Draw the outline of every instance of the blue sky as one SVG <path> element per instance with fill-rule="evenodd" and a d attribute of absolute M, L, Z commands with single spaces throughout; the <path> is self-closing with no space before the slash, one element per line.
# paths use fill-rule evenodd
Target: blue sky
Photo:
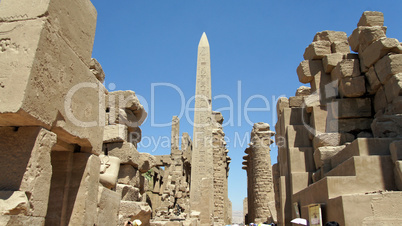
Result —
<path fill-rule="evenodd" d="M 242 210 L 242 201 L 247 195 L 246 172 L 241 169 L 245 149 L 249 141 L 249 133 L 254 122 L 268 122 L 273 130 L 276 122 L 276 99 L 280 96 L 293 96 L 297 88 L 302 85 L 297 79 L 296 68 L 303 59 L 304 50 L 311 43 L 316 32 L 327 30 L 345 31 L 350 36 L 364 10 L 383 11 L 385 18 L 385 25 L 388 26 L 387 37 L 402 39 L 402 18 L 400 12 L 402 5 L 400 0 L 386 1 L 327 1 L 213 0 L 119 0 L 115 1 L 91 0 L 98 12 L 97 28 L 93 52 L 93 57 L 100 62 L 106 74 L 105 86 L 110 90 L 135 90 L 148 112 L 148 118 L 142 126 L 143 140 L 139 147 L 139 152 L 147 152 L 157 155 L 169 154 L 171 127 L 162 125 L 169 123 L 174 115 L 180 115 L 187 105 L 193 107 L 195 103 L 188 100 L 195 94 L 197 47 L 203 31 L 208 35 L 211 51 L 211 58 L 213 110 L 221 109 L 226 122 L 232 122 L 224 127 L 228 142 L 229 155 L 232 159 L 229 176 L 229 197 L 233 204 L 233 210 Z M 193 119 L 193 112 L 189 111 L 189 120 L 184 111 L 180 124 L 180 132 L 188 132 L 192 137 L 193 129 L 188 121 Z M 272 164 L 277 161 L 277 149 L 273 146 L 271 152 Z M 258 108 L 262 111 L 249 111 L 246 117 L 244 110 L 246 103 L 249 108 Z M 228 96 L 232 101 L 232 110 L 228 110 L 231 106 Z"/>

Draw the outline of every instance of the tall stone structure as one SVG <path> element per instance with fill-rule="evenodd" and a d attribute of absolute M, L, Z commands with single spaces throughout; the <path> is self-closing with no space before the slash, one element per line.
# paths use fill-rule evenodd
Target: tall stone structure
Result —
<path fill-rule="evenodd" d="M 301 217 L 317 224 L 322 224 L 328 221 L 337 221 L 341 225 L 398 225 L 402 223 L 402 192 L 401 181 L 402 139 L 401 100 L 402 46 L 397 39 L 387 37 L 383 14 L 379 12 L 364 12 L 352 34 L 348 38 L 345 32 L 333 31 L 318 32 L 314 37 L 313 42 L 305 49 L 304 58 L 297 69 L 297 74 L 301 83 L 310 83 L 310 87 L 299 87 L 294 97 L 279 99 L 277 104 L 278 120 L 276 127 L 276 141 L 279 148 L 278 163 L 273 166 L 279 225 L 291 225 L 290 221 L 296 217 Z M 318 212 L 309 212 L 309 207 L 321 205 L 321 216 Z"/>
<path fill-rule="evenodd" d="M 192 161 L 191 180 L 190 203 L 192 211 L 200 213 L 200 221 L 202 225 L 211 225 L 213 214 L 213 203 L 214 195 L 213 180 L 214 168 L 213 164 L 212 137 L 211 119 L 212 115 L 211 90 L 211 78 L 210 55 L 210 50 L 208 40 L 206 34 L 203 33 L 199 43 L 198 50 L 196 82 L 195 110 L 194 115 L 193 146 Z"/>
<path fill-rule="evenodd" d="M 274 136 L 274 132 L 270 130 L 270 126 L 266 123 L 256 123 L 253 127 L 251 134 L 250 146 L 244 151 L 247 155 L 242 158 L 246 159 L 243 163 L 243 167 L 247 172 L 247 189 L 248 193 L 247 202 L 248 213 L 247 218 L 248 218 L 246 223 L 265 223 L 263 222 L 271 223 L 276 222 L 276 213 L 274 197 L 273 183 L 271 162 L 270 153 L 270 145 L 274 142 L 270 137 Z"/>

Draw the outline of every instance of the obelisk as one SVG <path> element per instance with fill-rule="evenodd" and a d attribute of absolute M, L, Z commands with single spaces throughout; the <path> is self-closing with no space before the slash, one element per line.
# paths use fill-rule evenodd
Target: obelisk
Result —
<path fill-rule="evenodd" d="M 191 210 L 193 211 L 200 212 L 200 221 L 201 225 L 212 225 L 213 219 L 213 156 L 211 138 L 212 140 L 211 116 L 212 116 L 211 93 L 211 77 L 210 54 L 210 50 L 208 40 L 206 34 L 203 33 L 198 46 L 197 70 L 196 75 L 196 90 L 194 116 L 193 143 L 192 160 L 191 181 L 190 200 Z"/>

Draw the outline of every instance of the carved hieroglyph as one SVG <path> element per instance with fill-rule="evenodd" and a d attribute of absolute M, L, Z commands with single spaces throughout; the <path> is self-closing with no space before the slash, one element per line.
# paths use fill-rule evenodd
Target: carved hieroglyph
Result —
<path fill-rule="evenodd" d="M 208 224 L 213 210 L 213 189 L 212 185 L 213 169 L 213 157 L 211 141 L 212 132 L 210 123 L 212 111 L 211 100 L 211 80 L 210 57 L 210 52 L 209 45 L 206 34 L 203 32 L 198 48 L 197 70 L 196 83 L 196 90 L 193 137 L 194 141 L 194 147 L 192 156 L 191 189 L 190 196 L 191 210 L 200 212 L 200 218 L 201 224 Z"/>

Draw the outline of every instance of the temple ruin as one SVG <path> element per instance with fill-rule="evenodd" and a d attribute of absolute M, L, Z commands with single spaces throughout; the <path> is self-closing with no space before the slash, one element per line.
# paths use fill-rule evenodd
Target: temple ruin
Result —
<path fill-rule="evenodd" d="M 291 225 L 290 220 L 300 217 L 308 220 L 311 225 L 322 225 L 329 221 L 336 221 L 341 225 L 398 225 L 402 222 L 401 163 L 401 111 L 400 107 L 402 60 L 402 47 L 397 39 L 386 37 L 386 29 L 382 12 L 363 12 L 357 27 L 348 38 L 345 32 L 333 31 L 323 31 L 316 34 L 312 42 L 305 50 L 304 59 L 296 70 L 300 83 L 310 83 L 310 87 L 299 87 L 294 97 L 282 98 L 277 102 L 278 120 L 276 126 L 276 142 L 279 148 L 278 155 L 278 163 L 273 166 L 275 193 L 277 204 L 278 221 L 280 225 Z"/>
<path fill-rule="evenodd" d="M 122 225 L 137 218 L 145 225 L 220 225 L 229 224 L 231 220 L 231 204 L 228 198 L 228 188 L 227 181 L 230 159 L 227 155 L 222 127 L 223 117 L 219 112 L 212 112 L 210 79 L 209 48 L 205 33 L 201 39 L 197 77 L 208 79 L 209 83 L 197 84 L 197 94 L 208 96 L 205 91 L 209 92 L 209 101 L 196 100 L 195 137 L 204 142 L 192 141 L 187 133 L 183 133 L 181 147 L 179 148 L 179 119 L 174 116 L 172 126 L 171 155 L 157 156 L 138 152 L 137 145 L 141 140 L 142 134 L 140 127 L 148 115 L 133 91 L 119 91 L 109 92 L 103 85 L 105 74 L 96 59 L 91 58 L 97 12 L 89 0 L 15 1 L 3 0 L 0 4 L 0 41 L 1 45 L 0 60 L 3 69 L 0 78 L 0 150 L 3 154 L 1 165 L 0 200 L 0 225 Z M 192 191 L 200 188 L 205 190 L 201 200 L 198 193 L 191 195 Z M 203 171 L 208 162 L 209 171 Z M 201 111 L 206 105 L 209 110 Z M 204 206 L 202 202 L 210 203 Z"/>
<path fill-rule="evenodd" d="M 198 49 L 193 137 L 186 132 L 180 136 L 180 118 L 172 115 L 171 150 L 169 155 L 154 155 L 139 152 L 137 148 L 142 136 L 141 126 L 148 114 L 133 91 L 108 91 L 103 84 L 105 77 L 101 64 L 92 55 L 97 13 L 90 0 L 0 0 L 0 150 L 2 154 L 0 172 L 0 225 L 124 225 L 126 221 L 141 220 L 143 226 L 202 226 L 231 224 L 232 204 L 228 197 L 228 179 L 230 159 L 226 146 L 222 114 L 212 110 L 210 48 L 206 33 L 202 34 Z M 245 223 L 276 223 L 280 225 L 291 225 L 291 219 L 305 218 L 313 225 L 321 225 L 329 221 L 336 221 L 342 225 L 400 225 L 402 220 L 402 106 L 402 45 L 397 39 L 386 37 L 383 13 L 367 11 L 363 13 L 357 27 L 348 38 L 344 31 L 319 31 L 305 50 L 304 59 L 296 70 L 300 82 L 311 87 L 301 86 L 291 98 L 281 97 L 277 103 L 277 120 L 274 133 L 267 123 L 257 123 L 252 127 L 250 144 L 245 151 L 243 167 L 246 171 L 248 192 L 244 204 Z M 270 147 L 274 134 L 278 152 L 278 162 L 271 167 Z"/>

